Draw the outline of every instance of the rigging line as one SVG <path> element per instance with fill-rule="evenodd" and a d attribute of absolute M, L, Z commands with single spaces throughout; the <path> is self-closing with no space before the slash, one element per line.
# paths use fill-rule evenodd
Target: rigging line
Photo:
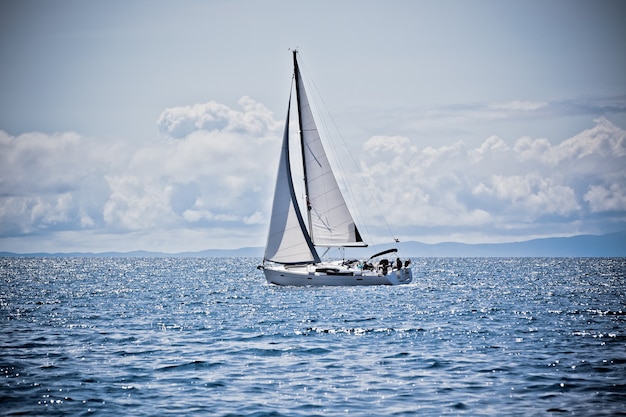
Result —
<path fill-rule="evenodd" d="M 340 140 L 358 174 L 363 174 L 359 167 L 342 134 L 333 116 L 325 102 L 308 70 L 308 67 L 300 55 L 300 66 L 303 67 L 307 75 L 306 79 L 313 88 L 316 96 L 323 106 L 334 127 L 338 134 Z M 365 179 L 363 175 L 356 175 L 360 178 L 368 192 L 370 200 L 374 202 L 380 218 L 388 232 L 396 244 L 400 241 L 395 233 L 394 233 L 386 219 L 371 186 Z M 358 218 L 359 222 L 364 228 L 369 237 L 370 242 L 375 243 L 371 241 L 371 234 L 368 229 L 366 223 L 362 221 L 362 216 L 359 211 L 358 204 L 355 207 L 356 212 L 355 214 Z M 325 116 L 316 118 L 324 127 L 325 132 L 329 132 L 326 122 Z M 342 172 L 344 181 L 348 178 L 342 164 L 335 163 Z M 352 201 L 357 202 L 352 191 L 349 187 L 345 187 Z M 333 141 L 325 141 L 330 144 L 331 148 L 336 149 Z M 338 151 L 334 151 L 334 155 L 338 155 Z M 320 116 L 320 112 L 316 112 Z"/>

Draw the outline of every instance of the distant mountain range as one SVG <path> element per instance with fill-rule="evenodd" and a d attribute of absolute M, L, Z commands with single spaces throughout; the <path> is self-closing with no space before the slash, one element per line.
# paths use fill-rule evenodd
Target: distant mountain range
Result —
<path fill-rule="evenodd" d="M 626 231 L 602 235 L 581 235 L 563 238 L 545 238 L 513 243 L 483 244 L 445 243 L 429 244 L 412 241 L 398 243 L 402 256 L 409 257 L 626 257 Z M 161 257 L 262 257 L 264 248 L 258 247 L 248 247 L 237 249 L 212 249 L 196 252 L 168 253 L 142 251 L 122 252 L 86 253 L 81 252 L 69 253 L 34 253 L 22 254 L 7 252 L 0 252 L 0 256 L 7 257 Z M 350 257 L 366 257 L 378 251 L 393 247 L 392 243 L 371 246 L 365 249 L 352 249 L 348 252 Z"/>
<path fill-rule="evenodd" d="M 426 244 L 415 242 L 407 242 L 401 246 L 402 252 L 411 256 L 434 257 L 626 257 L 626 231 L 602 235 L 581 235 L 563 238 L 544 238 L 512 243 L 484 244 L 474 244 L 452 243 Z"/>

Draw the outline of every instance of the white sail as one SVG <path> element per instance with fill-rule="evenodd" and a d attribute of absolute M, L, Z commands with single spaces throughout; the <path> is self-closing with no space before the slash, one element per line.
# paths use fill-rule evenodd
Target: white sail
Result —
<path fill-rule="evenodd" d="M 297 201 L 294 190 L 290 166 L 289 149 L 289 109 L 288 109 L 274 196 L 268 239 L 264 256 L 265 260 L 287 264 L 321 262 L 319 257 L 306 230 L 304 223 Z"/>
<path fill-rule="evenodd" d="M 304 165 L 305 183 L 311 239 L 316 246 L 367 246 L 363 241 L 341 193 L 325 152 L 315 123 L 309 102 L 303 85 L 301 76 L 296 59 L 296 55 L 294 52 L 294 62 L 302 147 Z"/>

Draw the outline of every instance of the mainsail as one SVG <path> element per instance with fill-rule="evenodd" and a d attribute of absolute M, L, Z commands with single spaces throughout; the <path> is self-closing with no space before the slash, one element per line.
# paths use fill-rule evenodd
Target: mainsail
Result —
<path fill-rule="evenodd" d="M 316 246 L 367 246 L 363 241 L 341 193 L 325 152 L 320 137 L 304 87 L 296 57 L 296 51 L 293 52 L 301 143 L 303 156 L 305 183 L 305 190 L 307 201 L 307 208 L 311 239 Z"/>

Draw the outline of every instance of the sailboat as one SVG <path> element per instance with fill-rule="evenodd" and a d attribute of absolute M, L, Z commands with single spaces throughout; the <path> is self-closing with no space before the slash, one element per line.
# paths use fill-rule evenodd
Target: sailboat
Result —
<path fill-rule="evenodd" d="M 397 257 L 397 248 L 389 249 L 362 260 L 323 260 L 317 249 L 360 247 L 368 246 L 363 240 L 339 188 L 322 143 L 304 87 L 298 63 L 298 50 L 293 50 L 294 76 L 304 183 L 304 197 L 305 215 L 301 210 L 293 183 L 289 143 L 289 125 L 292 98 L 290 93 L 267 242 L 263 262 L 259 269 L 263 270 L 268 284 L 295 286 L 349 286 L 372 285 L 396 285 L 410 283 L 413 278 L 409 260 L 403 261 Z"/>

